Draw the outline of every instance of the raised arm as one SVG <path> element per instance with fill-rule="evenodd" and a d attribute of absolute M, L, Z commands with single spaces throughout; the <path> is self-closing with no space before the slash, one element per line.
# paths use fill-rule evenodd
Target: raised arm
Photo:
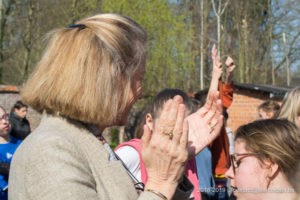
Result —
<path fill-rule="evenodd" d="M 232 73 L 236 67 L 236 66 L 233 59 L 230 57 L 228 57 L 225 63 L 226 67 L 226 75 L 225 84 L 230 84 L 232 81 Z"/>
<path fill-rule="evenodd" d="M 212 51 L 211 52 L 211 56 L 213 64 L 212 76 L 210 86 L 209 91 L 217 91 L 218 89 L 218 83 L 222 75 L 223 71 L 222 66 L 222 62 L 221 64 L 220 59 L 218 55 L 218 50 L 216 49 L 216 45 L 213 45 Z"/>

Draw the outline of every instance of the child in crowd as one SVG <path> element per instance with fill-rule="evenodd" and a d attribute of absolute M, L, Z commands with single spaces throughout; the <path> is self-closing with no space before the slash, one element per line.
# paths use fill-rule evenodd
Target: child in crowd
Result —
<path fill-rule="evenodd" d="M 26 118 L 28 106 L 21 101 L 17 101 L 14 105 L 9 116 L 9 121 L 11 125 L 11 132 L 10 134 L 14 137 L 18 139 L 24 140 L 30 133 L 31 131 L 29 122 Z"/>
<path fill-rule="evenodd" d="M 1 200 L 5 200 L 7 199 L 8 179 L 10 164 L 13 155 L 17 148 L 21 142 L 21 140 L 19 140 L 11 136 L 10 135 L 11 127 L 8 119 L 8 115 L 3 107 L 0 106 L 0 191 L 0 198 Z"/>
<path fill-rule="evenodd" d="M 266 101 L 259 105 L 258 108 L 259 118 L 262 119 L 268 119 L 275 118 L 277 116 L 280 109 L 280 105 L 276 102 L 271 100 L 270 101 Z"/>

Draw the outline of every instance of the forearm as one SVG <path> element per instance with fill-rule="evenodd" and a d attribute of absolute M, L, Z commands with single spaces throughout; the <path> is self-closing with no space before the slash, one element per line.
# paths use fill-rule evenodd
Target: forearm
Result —
<path fill-rule="evenodd" d="M 230 84 L 232 82 L 232 78 L 231 73 L 226 73 L 225 85 L 226 84 Z"/>
<path fill-rule="evenodd" d="M 210 85 L 209 92 L 212 91 L 217 91 L 218 90 L 218 86 L 219 78 L 217 77 L 212 77 Z"/>

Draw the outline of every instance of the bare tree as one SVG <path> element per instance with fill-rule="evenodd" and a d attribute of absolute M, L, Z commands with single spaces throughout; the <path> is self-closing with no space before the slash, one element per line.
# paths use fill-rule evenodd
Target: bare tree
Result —
<path fill-rule="evenodd" d="M 217 1 L 219 2 L 218 6 L 218 10 L 216 10 L 216 8 L 214 0 L 210 0 L 212 1 L 213 10 L 216 16 L 217 20 L 217 26 L 218 42 L 218 46 L 217 44 L 218 50 L 218 55 L 221 59 L 221 50 L 220 46 L 221 34 L 221 17 L 223 14 L 229 2 L 229 0 L 226 0 L 226 1 L 223 8 L 222 7 L 222 0 Z"/>

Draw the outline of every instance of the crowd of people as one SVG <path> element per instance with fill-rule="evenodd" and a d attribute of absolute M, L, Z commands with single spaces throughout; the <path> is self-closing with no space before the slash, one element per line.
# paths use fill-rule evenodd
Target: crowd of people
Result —
<path fill-rule="evenodd" d="M 125 124 L 133 104 L 142 97 L 142 82 L 145 72 L 145 47 L 147 35 L 144 29 L 130 17 L 114 14 L 100 14 L 79 21 L 71 26 L 54 30 L 48 36 L 49 42 L 40 61 L 22 89 L 22 101 L 17 101 L 9 114 L 0 106 L 0 199 L 21 200 L 114 199 L 189 200 L 226 200 L 230 199 L 263 200 L 276 199 L 295 200 L 299 199 L 300 149 L 300 87 L 295 88 L 286 94 L 281 105 L 273 101 L 264 102 L 257 109 L 259 118 L 255 121 L 242 126 L 233 134 L 226 122 L 228 118 L 227 110 L 233 101 L 233 89 L 232 74 L 237 65 L 231 57 L 226 58 L 225 67 L 226 71 L 224 84 L 222 80 L 223 68 L 216 46 L 212 47 L 212 75 L 209 89 L 197 92 L 193 98 L 178 89 L 164 89 L 155 96 L 142 118 L 136 130 L 136 138 L 120 145 L 113 151 L 102 134 L 105 128 Z M 42 119 L 38 127 L 32 132 L 26 116 L 28 105 L 42 114 Z"/>

